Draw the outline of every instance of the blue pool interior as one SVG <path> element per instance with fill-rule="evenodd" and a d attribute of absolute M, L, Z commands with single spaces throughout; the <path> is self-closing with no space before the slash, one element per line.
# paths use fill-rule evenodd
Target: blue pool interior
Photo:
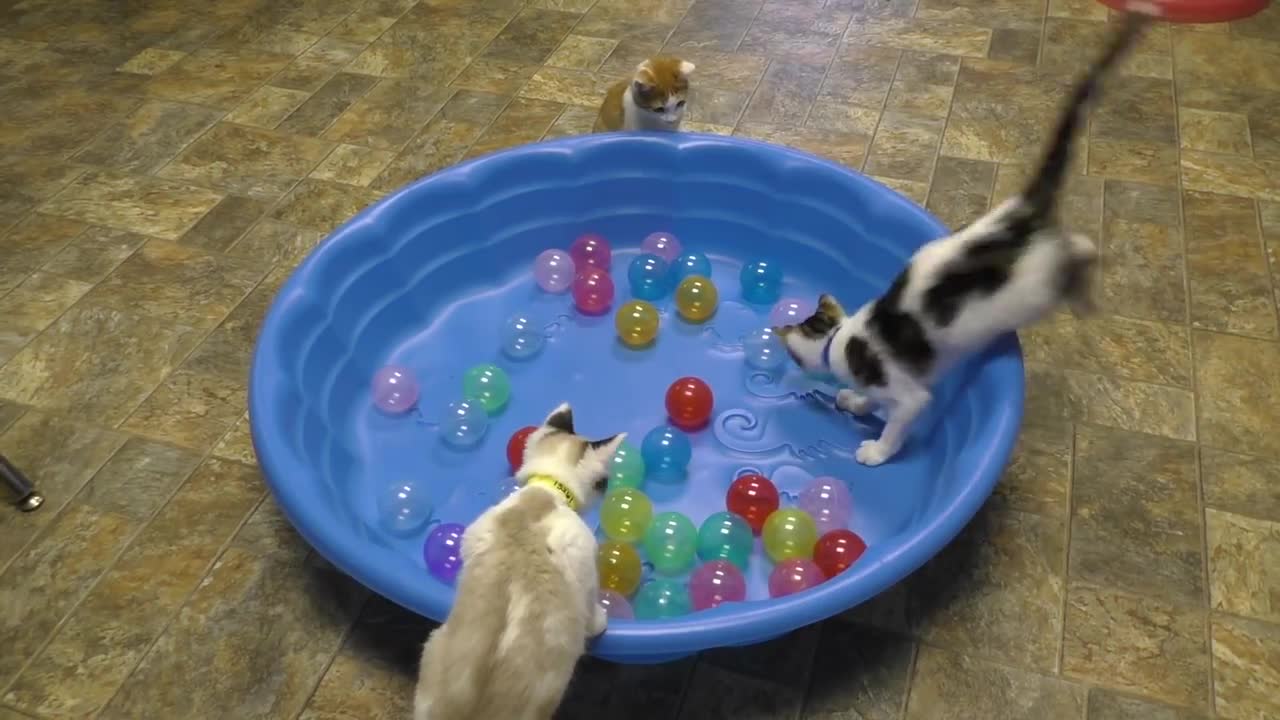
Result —
<path fill-rule="evenodd" d="M 690 434 L 695 453 L 687 477 L 678 482 L 647 480 L 644 489 L 659 510 L 678 510 L 696 523 L 724 508 L 725 489 L 748 468 L 774 479 L 787 504 L 811 478 L 827 474 L 845 480 L 855 501 L 851 526 L 870 547 L 855 567 L 813 591 L 769 601 L 764 585 L 771 565 L 758 548 L 748 567 L 749 601 L 665 622 L 615 622 L 593 651 L 621 661 L 651 662 L 713 646 L 757 642 L 855 605 L 899 580 L 947 543 L 984 501 L 1008 459 L 1021 417 L 1023 366 L 1012 336 L 950 373 L 901 454 L 883 467 L 865 468 L 852 459 L 857 443 L 879 431 L 877 419 L 857 420 L 831 406 L 836 386 L 791 367 L 774 375 L 751 370 L 743 363 L 741 336 L 766 324 L 769 308 L 741 301 L 737 270 L 752 259 L 772 259 L 786 272 L 782 296 L 811 299 L 830 291 L 851 309 L 884 290 L 914 249 L 945 230 L 922 210 L 876 183 L 807 155 L 746 141 L 690 135 L 672 139 L 625 135 L 582 138 L 519 149 L 470 163 L 419 182 L 365 211 L 326 241 L 282 288 L 261 335 L 250 390 L 255 444 L 277 498 L 294 524 L 322 554 L 376 591 L 430 618 L 444 619 L 453 591 L 427 574 L 421 552 L 427 529 L 402 537 L 389 532 L 376 503 L 390 483 L 409 483 L 427 491 L 434 509 L 432 522 L 469 522 L 497 498 L 508 477 L 505 443 L 517 428 L 537 423 L 560 401 L 572 403 L 579 432 L 595 437 L 627 430 L 634 445 L 665 419 L 663 393 L 675 378 L 689 374 L 707 380 L 716 395 L 711 426 Z M 611 241 L 617 306 L 629 297 L 626 268 L 647 233 L 673 232 L 687 249 L 709 255 L 721 303 L 714 318 L 696 326 L 676 314 L 670 295 L 656 303 L 663 317 L 658 341 L 646 350 L 627 349 L 616 338 L 612 313 L 591 318 L 574 311 L 570 294 L 546 294 L 532 281 L 533 259 L 590 231 Z M 461 398 L 462 372 L 482 362 L 497 364 L 511 376 L 511 401 L 494 417 L 480 446 L 460 452 L 441 443 L 437 424 L 447 403 Z M 399 417 L 383 416 L 370 403 L 370 379 L 379 367 L 392 363 L 412 368 L 423 388 L 418 411 Z M 547 347 L 531 360 L 513 361 L 500 352 L 506 318 L 531 313 L 547 330 Z"/>

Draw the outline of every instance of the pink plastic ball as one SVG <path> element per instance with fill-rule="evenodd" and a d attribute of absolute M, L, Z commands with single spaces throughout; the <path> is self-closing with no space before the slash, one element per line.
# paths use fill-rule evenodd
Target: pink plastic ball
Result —
<path fill-rule="evenodd" d="M 646 237 L 641 243 L 641 253 L 646 253 L 656 255 L 670 264 L 679 256 L 682 249 L 681 243 L 673 234 L 662 232 L 655 232 Z"/>
<path fill-rule="evenodd" d="M 611 249 L 609 243 L 603 237 L 593 234 L 585 234 L 576 239 L 570 247 L 569 252 L 580 273 L 585 273 L 589 267 L 598 269 L 606 273 L 610 273 L 611 261 Z"/>
<path fill-rule="evenodd" d="M 381 411 L 388 414 L 402 414 L 413 408 L 419 397 L 419 387 L 415 378 L 407 368 L 392 365 L 383 367 L 376 372 L 372 381 L 372 399 L 375 406 Z"/>
<path fill-rule="evenodd" d="M 776 327 L 800 323 L 812 315 L 816 307 L 814 302 L 795 298 L 783 298 L 774 305 L 769 318 L 770 327 Z"/>
<path fill-rule="evenodd" d="M 808 558 L 792 558 L 776 565 L 768 578 L 768 588 L 771 597 L 778 598 L 815 587 L 825 581 L 825 575 L 818 565 Z"/>
<path fill-rule="evenodd" d="M 690 577 L 689 588 L 692 604 L 695 610 L 703 610 L 716 607 L 725 602 L 739 602 L 744 600 L 746 595 L 746 583 L 742 573 L 734 564 L 725 560 L 717 560 L 700 565 Z"/>
<path fill-rule="evenodd" d="M 824 476 L 815 479 L 802 490 L 797 501 L 797 506 L 811 515 L 817 526 L 819 535 L 823 535 L 833 530 L 846 527 L 852 512 L 852 498 L 844 483 L 834 477 Z"/>
<path fill-rule="evenodd" d="M 535 259 L 534 273 L 535 281 L 544 291 L 552 293 L 561 293 L 567 290 L 572 286 L 575 276 L 575 262 L 568 253 L 557 249 L 551 249 L 543 252 Z"/>
<path fill-rule="evenodd" d="M 599 605 L 604 608 L 609 619 L 634 619 L 634 611 L 629 601 L 622 595 L 612 590 L 602 588 L 599 590 L 598 601 Z"/>
<path fill-rule="evenodd" d="M 610 275 L 593 267 L 577 277 L 573 285 L 573 294 L 575 305 L 582 313 L 590 315 L 600 315 L 607 312 L 613 300 L 615 291 L 613 282 Z"/>

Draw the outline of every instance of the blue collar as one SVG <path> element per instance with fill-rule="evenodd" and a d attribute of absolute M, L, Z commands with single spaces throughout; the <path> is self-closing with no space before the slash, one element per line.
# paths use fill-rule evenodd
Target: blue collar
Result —
<path fill-rule="evenodd" d="M 824 346 L 822 356 L 822 361 L 826 369 L 830 370 L 831 366 L 830 357 L 830 351 L 837 331 L 833 331 Z"/>

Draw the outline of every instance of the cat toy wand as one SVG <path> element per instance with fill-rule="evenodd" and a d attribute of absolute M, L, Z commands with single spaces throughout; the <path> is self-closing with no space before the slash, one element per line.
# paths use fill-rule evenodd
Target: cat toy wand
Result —
<path fill-rule="evenodd" d="M 24 474 L 4 456 L 0 454 L 0 479 L 18 496 L 17 507 L 24 512 L 31 512 L 41 507 L 44 501 L 44 496 L 38 492 Z"/>

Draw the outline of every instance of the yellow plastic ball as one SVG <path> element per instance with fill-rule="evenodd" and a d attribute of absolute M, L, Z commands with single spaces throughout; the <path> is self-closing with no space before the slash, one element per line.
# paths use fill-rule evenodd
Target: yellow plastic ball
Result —
<path fill-rule="evenodd" d="M 631 596 L 640 585 L 642 574 L 642 566 L 639 554 L 631 545 L 618 542 L 604 542 L 598 547 L 597 564 L 600 587 L 614 591 L 624 596 Z"/>
<path fill-rule="evenodd" d="M 650 525 L 653 515 L 653 507 L 649 497 L 639 490 L 632 488 L 619 488 L 609 491 L 601 505 L 600 514 L 600 527 L 610 540 L 625 542 L 636 542 L 642 538 Z"/>
<path fill-rule="evenodd" d="M 641 300 L 633 300 L 626 303 L 619 308 L 615 317 L 615 326 L 619 337 L 623 343 L 629 347 L 636 348 L 645 346 L 651 343 L 657 337 L 660 321 L 658 311 L 648 302 Z"/>
<path fill-rule="evenodd" d="M 817 525 L 810 514 L 800 509 L 788 508 L 775 511 L 769 515 L 763 527 L 762 538 L 765 551 L 773 562 L 778 563 L 795 558 L 810 558 L 818 538 Z"/>
<path fill-rule="evenodd" d="M 718 304 L 718 292 L 715 286 L 709 278 L 698 275 L 691 275 L 682 280 L 675 291 L 675 302 L 678 311 L 683 318 L 690 322 L 702 322 L 714 315 Z"/>

